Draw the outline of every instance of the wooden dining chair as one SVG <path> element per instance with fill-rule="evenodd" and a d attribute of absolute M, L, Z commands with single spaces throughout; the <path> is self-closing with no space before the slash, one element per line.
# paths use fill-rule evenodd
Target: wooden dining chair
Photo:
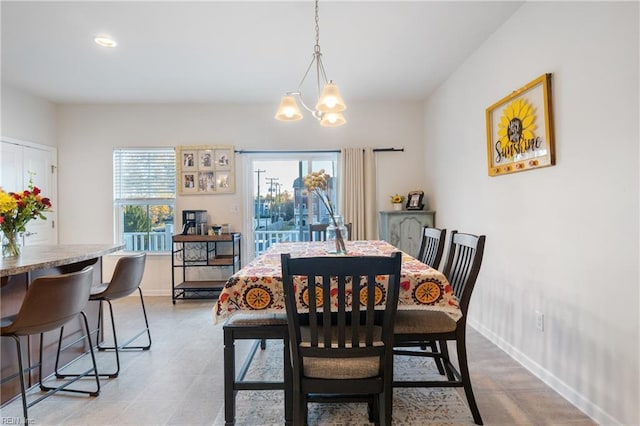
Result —
<path fill-rule="evenodd" d="M 347 223 L 346 222 L 345 226 L 347 229 L 348 234 L 347 236 L 347 240 L 351 240 L 355 239 L 353 237 L 352 229 L 353 227 L 351 222 Z"/>
<path fill-rule="evenodd" d="M 326 241 L 326 230 L 329 224 L 309 224 L 309 241 Z M 352 240 L 352 223 L 350 222 L 345 224 L 348 233 L 347 240 Z"/>
<path fill-rule="evenodd" d="M 309 241 L 326 241 L 326 230 L 329 224 L 309 224 Z"/>
<path fill-rule="evenodd" d="M 438 269 L 444 252 L 446 235 L 446 229 L 441 229 L 425 226 L 422 230 L 421 243 L 418 256 L 418 259 L 422 262 L 435 269 Z"/>
<path fill-rule="evenodd" d="M 390 425 L 392 417 L 393 345 L 393 324 L 398 301 L 401 267 L 401 252 L 395 252 L 390 256 L 317 257 L 293 258 L 287 253 L 281 255 L 282 273 L 293 370 L 294 425 L 307 424 L 307 402 L 333 402 L 356 401 L 368 403 L 370 420 L 382 425 Z M 385 291 L 383 280 L 386 276 L 387 283 Z"/>
<path fill-rule="evenodd" d="M 446 233 L 446 229 L 441 229 L 424 226 L 421 231 L 421 243 L 418 256 L 418 260 L 432 268 L 438 269 L 443 255 L 445 245 Z M 438 351 L 437 341 L 428 341 L 421 347 L 425 350 L 428 345 L 434 353 Z M 440 374 L 443 375 L 446 373 L 444 366 L 441 360 L 435 357 L 434 361 Z"/>
<path fill-rule="evenodd" d="M 466 332 L 467 314 L 471 297 L 482 262 L 485 243 L 485 235 L 479 236 L 452 231 L 447 258 L 443 272 L 447 278 L 458 300 L 462 316 L 457 322 L 442 311 L 403 310 L 398 312 L 394 326 L 394 355 L 433 357 L 442 362 L 446 371 L 447 380 L 423 380 L 419 381 L 395 380 L 393 387 L 463 387 L 475 423 L 481 425 L 482 419 L 474 397 L 468 367 L 466 345 Z M 456 346 L 459 369 L 454 366 L 449 358 L 447 341 L 454 341 Z M 433 351 L 431 347 L 424 350 L 410 350 L 397 348 L 423 348 L 433 341 L 438 341 L 439 351 Z"/>

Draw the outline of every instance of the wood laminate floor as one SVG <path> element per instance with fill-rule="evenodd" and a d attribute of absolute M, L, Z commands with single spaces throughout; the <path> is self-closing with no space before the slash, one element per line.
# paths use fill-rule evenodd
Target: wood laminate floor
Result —
<path fill-rule="evenodd" d="M 145 299 L 152 333 L 153 343 L 151 351 L 123 353 L 121 357 L 121 373 L 117 379 L 103 379 L 101 394 L 96 398 L 59 393 L 30 408 L 30 421 L 35 425 L 71 424 L 84 425 L 211 425 L 223 406 L 223 362 L 222 325 L 213 323 L 212 309 L 214 301 L 179 301 L 174 306 L 169 297 L 147 297 Z M 473 386 L 481 413 L 486 425 L 594 425 L 593 421 L 477 332 L 468 329 L 468 347 Z M 114 301 L 119 338 L 123 338 L 143 324 L 137 296 Z M 21 418 L 21 407 L 19 398 L 1 409 L 2 424 L 16 424 L 14 419 Z M 113 353 L 98 353 L 98 364 L 107 368 L 113 364 Z M 248 349 L 249 342 L 239 342 L 237 356 L 242 357 Z M 1 344 L 12 344 L 7 338 Z"/>

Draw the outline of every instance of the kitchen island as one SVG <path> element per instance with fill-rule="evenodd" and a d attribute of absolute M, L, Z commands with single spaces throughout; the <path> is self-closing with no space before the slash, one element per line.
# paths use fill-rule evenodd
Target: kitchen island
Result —
<path fill-rule="evenodd" d="M 16 314 L 19 310 L 30 282 L 39 276 L 56 275 L 78 271 L 88 266 L 94 266 L 92 283 L 96 284 L 102 282 L 102 256 L 121 250 L 125 246 L 121 244 L 75 244 L 73 245 L 43 245 L 23 247 L 20 255 L 16 257 L 0 258 L 0 310 L 2 317 Z M 11 339 L 3 338 L 1 348 L 1 374 L 3 379 L 18 371 L 15 343 Z M 49 376 L 53 371 L 59 333 L 51 332 L 44 335 L 43 359 L 43 376 Z M 38 365 L 39 336 L 29 336 L 26 341 L 25 367 Z M 17 378 L 2 385 L 0 391 L 1 405 L 19 394 L 19 382 Z M 73 341 L 81 335 L 81 323 L 79 318 L 65 325 L 65 342 Z M 63 365 L 82 355 L 88 349 L 79 345 L 66 351 L 60 359 Z M 89 320 L 90 327 L 94 330 L 97 325 L 98 303 L 89 303 L 85 311 Z M 28 387 L 38 382 L 38 369 L 33 369 L 26 377 Z"/>

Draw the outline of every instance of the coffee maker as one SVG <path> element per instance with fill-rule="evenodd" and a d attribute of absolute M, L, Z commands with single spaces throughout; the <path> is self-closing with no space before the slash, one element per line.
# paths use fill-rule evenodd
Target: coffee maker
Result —
<path fill-rule="evenodd" d="M 206 234 L 207 229 L 207 210 L 182 210 L 182 221 L 183 225 L 182 232 L 183 235 L 192 234 L 199 235 Z"/>

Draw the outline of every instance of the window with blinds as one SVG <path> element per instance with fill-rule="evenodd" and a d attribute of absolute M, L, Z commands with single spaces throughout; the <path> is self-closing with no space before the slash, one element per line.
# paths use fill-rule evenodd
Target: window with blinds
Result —
<path fill-rule="evenodd" d="M 116 240 L 125 244 L 125 250 L 132 251 L 167 252 L 171 250 L 171 239 L 174 229 L 174 212 L 176 188 L 176 167 L 175 150 L 171 148 L 128 148 L 114 150 L 113 162 L 114 168 L 114 200 Z"/>

